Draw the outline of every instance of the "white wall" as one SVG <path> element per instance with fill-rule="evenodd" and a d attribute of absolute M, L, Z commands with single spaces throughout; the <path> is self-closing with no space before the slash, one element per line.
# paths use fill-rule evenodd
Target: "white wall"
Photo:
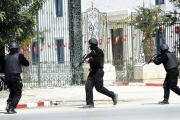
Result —
<path fill-rule="evenodd" d="M 66 46 L 64 49 L 64 53 L 65 61 L 69 61 L 70 57 L 69 56 L 69 52 L 70 54 L 68 47 L 69 49 L 69 32 L 68 9 L 68 2 L 67 0 L 63 0 L 63 17 L 56 17 L 55 2 L 55 0 L 48 0 L 43 6 L 43 8 L 40 12 L 39 10 L 39 21 L 40 27 L 39 25 L 40 31 L 46 30 L 50 30 L 50 33 L 46 33 L 45 35 L 46 39 L 45 37 L 44 47 L 43 51 L 40 51 L 40 55 L 41 61 L 57 61 L 57 51 L 55 51 L 56 40 L 59 39 L 63 39 Z M 52 47 L 48 48 L 48 44 L 52 45 L 50 46 Z"/>

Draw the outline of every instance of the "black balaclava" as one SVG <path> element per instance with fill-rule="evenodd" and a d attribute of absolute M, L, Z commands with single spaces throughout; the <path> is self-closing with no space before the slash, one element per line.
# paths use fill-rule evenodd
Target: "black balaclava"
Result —
<path fill-rule="evenodd" d="M 89 45 L 90 50 L 95 50 L 97 47 L 97 45 L 93 44 L 92 43 L 90 47 Z"/>
<path fill-rule="evenodd" d="M 18 53 L 18 48 L 13 48 L 15 49 L 10 49 L 10 54 L 13 54 Z"/>
<path fill-rule="evenodd" d="M 169 51 L 167 50 L 161 50 L 161 52 L 160 50 L 161 54 L 163 54 Z"/>

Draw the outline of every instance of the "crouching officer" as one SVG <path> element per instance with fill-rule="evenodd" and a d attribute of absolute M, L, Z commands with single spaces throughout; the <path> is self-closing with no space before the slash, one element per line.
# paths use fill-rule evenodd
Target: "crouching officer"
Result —
<path fill-rule="evenodd" d="M 13 114 L 17 112 L 13 109 L 15 109 L 21 98 L 22 90 L 23 85 L 22 82 L 20 75 L 22 72 L 22 70 L 21 65 L 28 66 L 29 66 L 29 63 L 24 56 L 25 55 L 19 54 L 18 49 L 19 51 L 19 45 L 15 42 L 11 42 L 9 45 L 9 47 L 10 53 L 5 56 L 5 76 L 8 88 L 9 88 L 10 92 L 9 97 L 7 101 L 7 105 L 6 110 L 9 114 Z"/>
<path fill-rule="evenodd" d="M 180 90 L 178 86 L 177 87 L 179 73 L 178 68 L 179 65 L 177 61 L 176 56 L 172 53 L 168 51 L 169 48 L 167 44 L 162 44 L 160 47 L 161 52 L 162 53 L 155 57 L 156 58 L 152 61 L 157 65 L 158 65 L 162 63 L 163 63 L 165 69 L 167 73 L 166 76 L 163 86 L 164 90 L 164 100 L 157 103 L 162 104 L 169 104 L 168 99 L 169 101 L 170 89 L 177 94 L 180 95 Z"/>
<path fill-rule="evenodd" d="M 91 56 L 89 58 L 85 59 L 85 62 L 89 62 L 90 66 L 90 73 L 89 73 L 85 87 L 86 93 L 86 105 L 82 107 L 85 108 L 92 108 L 94 107 L 93 96 L 93 88 L 95 85 L 96 90 L 101 93 L 107 96 L 112 98 L 114 106 L 115 105 L 116 105 L 118 101 L 118 95 L 111 91 L 110 91 L 103 86 L 103 79 L 104 73 L 103 69 L 104 63 L 104 54 L 102 50 L 96 45 L 98 45 L 98 41 L 94 38 L 93 38 L 89 40 L 89 46 L 91 50 Z"/>

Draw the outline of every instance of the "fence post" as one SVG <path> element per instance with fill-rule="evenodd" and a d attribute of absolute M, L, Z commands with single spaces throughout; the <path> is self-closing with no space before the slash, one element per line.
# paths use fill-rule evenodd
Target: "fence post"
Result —
<path fill-rule="evenodd" d="M 41 85 L 40 72 L 40 47 L 39 34 L 39 16 L 37 11 L 37 45 L 38 59 L 38 84 L 39 88 Z"/>

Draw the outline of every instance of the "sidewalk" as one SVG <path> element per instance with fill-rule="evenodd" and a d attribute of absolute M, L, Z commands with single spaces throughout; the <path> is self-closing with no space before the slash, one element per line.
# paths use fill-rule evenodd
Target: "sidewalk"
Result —
<path fill-rule="evenodd" d="M 34 107 L 39 107 L 33 103 L 37 103 L 36 104 L 40 101 L 41 101 L 41 106 L 43 106 L 43 105 L 47 107 L 51 106 L 52 102 L 54 103 L 58 101 L 61 106 L 61 103 L 66 104 L 67 102 L 71 102 L 71 104 L 79 102 L 83 102 L 85 105 L 85 87 L 83 86 L 68 86 L 64 87 L 58 87 L 52 88 L 54 87 L 44 88 L 40 88 L 24 89 L 22 93 L 23 94 L 21 100 L 19 104 L 28 104 L 29 108 Z M 163 99 L 163 89 L 162 87 L 142 86 L 104 86 L 111 91 L 113 91 L 119 95 L 119 104 L 127 104 L 146 103 L 156 103 L 161 100 Z M 112 99 L 102 94 L 97 92 L 94 87 L 94 100 L 97 101 L 105 101 L 108 103 L 112 103 Z M 0 110 L 4 110 L 6 103 L 8 92 L 7 93 L 3 93 L 5 97 L 4 98 L 0 97 Z M 171 92 L 170 98 L 170 102 L 176 103 L 180 103 L 180 98 L 177 94 L 176 96 L 175 93 Z"/>

